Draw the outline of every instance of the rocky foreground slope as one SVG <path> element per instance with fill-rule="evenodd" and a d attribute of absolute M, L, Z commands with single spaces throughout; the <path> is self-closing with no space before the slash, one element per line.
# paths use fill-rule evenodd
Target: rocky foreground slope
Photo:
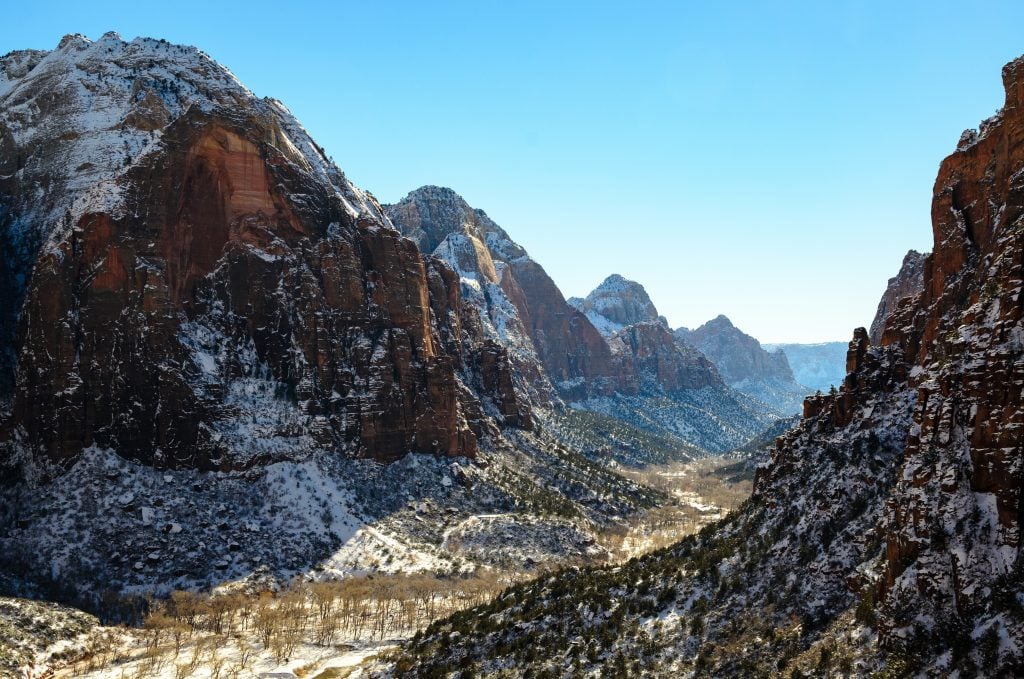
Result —
<path fill-rule="evenodd" d="M 615 568 L 566 572 L 513 589 L 493 603 L 435 625 L 411 645 L 395 666 L 402 675 L 439 676 L 456 669 L 494 676 L 558 675 L 587 676 L 866 676 L 1020 676 L 1024 671 L 1024 570 L 1021 558 L 1021 471 L 1024 467 L 1024 301 L 1024 61 L 1022 57 L 1002 69 L 1007 101 L 998 114 L 966 133 L 938 171 L 932 207 L 934 249 L 924 262 L 922 289 L 887 317 L 879 346 L 871 343 L 866 329 L 857 329 L 847 351 L 848 374 L 837 394 L 808 398 L 800 425 L 778 439 L 770 462 L 758 470 L 753 498 L 722 522 L 674 546 Z"/>

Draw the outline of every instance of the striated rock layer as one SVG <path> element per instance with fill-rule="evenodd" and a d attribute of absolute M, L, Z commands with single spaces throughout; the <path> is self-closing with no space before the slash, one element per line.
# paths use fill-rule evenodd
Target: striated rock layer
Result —
<path fill-rule="evenodd" d="M 0 61 L 0 282 L 9 300 L 0 322 L 1 386 L 11 407 L 5 426 L 10 458 L 28 448 L 33 459 L 67 466 L 87 446 L 107 447 L 148 464 L 171 467 L 229 468 L 302 455 L 313 447 L 333 447 L 382 461 L 411 452 L 473 456 L 478 438 L 494 427 L 487 415 L 527 424 L 528 408 L 512 390 L 508 354 L 465 320 L 457 275 L 396 232 L 375 200 L 350 184 L 279 101 L 257 98 L 200 51 L 143 38 L 127 43 L 110 33 L 97 42 L 69 35 L 55 51 L 11 53 Z"/>

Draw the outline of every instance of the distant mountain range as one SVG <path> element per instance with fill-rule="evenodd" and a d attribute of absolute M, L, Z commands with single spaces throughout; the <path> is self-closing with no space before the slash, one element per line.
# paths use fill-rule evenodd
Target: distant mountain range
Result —
<path fill-rule="evenodd" d="M 811 394 L 815 391 L 827 392 L 833 386 L 837 387 L 841 385 L 846 374 L 846 355 L 848 342 L 826 342 L 824 343 L 798 344 L 787 343 L 779 344 L 764 344 L 764 349 L 770 352 L 780 352 L 785 356 L 797 382 L 807 387 Z"/>

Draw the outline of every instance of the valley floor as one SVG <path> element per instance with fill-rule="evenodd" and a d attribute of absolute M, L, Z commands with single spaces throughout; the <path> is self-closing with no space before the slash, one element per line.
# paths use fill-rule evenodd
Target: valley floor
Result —
<path fill-rule="evenodd" d="M 416 573 L 364 574 L 331 581 L 282 584 L 256 578 L 217 588 L 210 597 L 178 592 L 153 610 L 141 627 L 105 627 L 93 622 L 69 627 L 70 632 L 22 655 L 22 666 L 30 677 L 87 677 L 92 679 L 163 678 L 225 679 L 250 676 L 323 679 L 358 677 L 387 659 L 388 653 L 435 620 L 459 610 L 489 602 L 509 585 L 539 576 L 562 563 L 550 563 L 526 571 L 486 567 L 462 576 Z M 724 516 L 751 493 L 750 475 L 734 474 L 736 462 L 712 457 L 695 462 L 673 463 L 642 468 L 616 467 L 617 473 L 665 493 L 670 502 L 635 515 L 624 528 L 611 528 L 598 534 L 597 543 L 611 562 L 621 562 L 671 543 Z M 517 518 L 498 513 L 474 515 L 453 524 L 444 533 L 445 548 L 466 550 L 464 542 L 480 531 L 514 540 Z"/>

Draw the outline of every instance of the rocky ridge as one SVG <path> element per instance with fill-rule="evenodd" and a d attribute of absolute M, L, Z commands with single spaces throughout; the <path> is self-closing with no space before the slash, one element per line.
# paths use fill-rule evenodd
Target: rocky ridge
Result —
<path fill-rule="evenodd" d="M 481 210 L 475 209 L 451 189 L 429 186 L 414 190 L 400 202 L 384 207 L 393 223 L 425 252 L 448 263 L 459 274 L 464 298 L 475 305 L 489 337 L 506 347 L 522 369 L 526 390 L 537 396 L 547 396 L 553 387 L 556 396 L 578 406 L 630 422 L 654 432 L 682 438 L 690 446 L 716 452 L 738 446 L 764 429 L 773 418 L 761 405 L 731 391 L 721 380 L 711 362 L 691 347 L 676 341 L 640 284 L 613 275 L 576 308 L 568 302 L 540 265 Z"/>

